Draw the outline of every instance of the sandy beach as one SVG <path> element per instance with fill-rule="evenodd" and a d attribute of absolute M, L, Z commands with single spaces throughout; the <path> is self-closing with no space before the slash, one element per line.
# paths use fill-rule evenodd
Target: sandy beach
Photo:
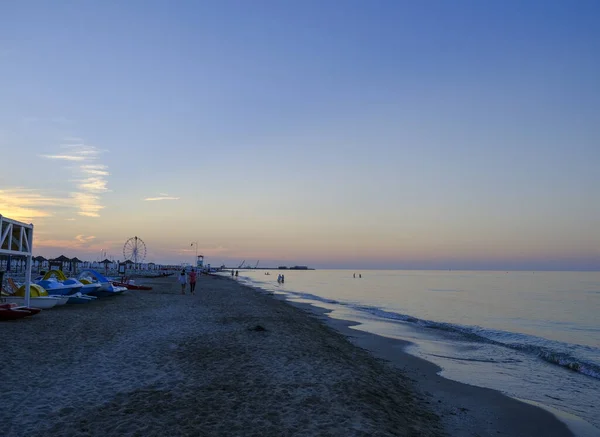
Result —
<path fill-rule="evenodd" d="M 436 367 L 402 352 L 403 343 L 352 330 L 346 322 L 327 319 L 316 309 L 290 304 L 242 285 L 231 279 L 202 276 L 199 281 L 196 295 L 181 295 L 174 277 L 139 281 L 154 287 L 152 291 L 133 291 L 86 305 L 74 305 L 55 308 L 30 319 L 1 323 L 3 346 L 0 363 L 0 376 L 3 386 L 0 404 L 0 418 L 5 436 L 205 436 L 431 436 L 454 435 L 571 436 L 566 427 L 549 413 L 488 390 L 448 381 L 436 375 Z"/>

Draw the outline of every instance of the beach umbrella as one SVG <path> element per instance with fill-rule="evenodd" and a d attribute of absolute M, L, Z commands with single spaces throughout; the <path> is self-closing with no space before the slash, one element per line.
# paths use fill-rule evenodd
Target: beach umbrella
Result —
<path fill-rule="evenodd" d="M 84 261 L 79 260 L 77 257 L 73 257 L 75 258 L 70 259 L 70 267 L 72 271 L 73 269 L 73 263 L 75 266 L 75 271 L 76 269 L 78 264 L 82 263 Z"/>
<path fill-rule="evenodd" d="M 134 262 L 130 260 L 127 260 L 123 263 L 126 265 L 126 269 L 131 269 L 131 265 L 135 264 L 134 263 Z"/>
<path fill-rule="evenodd" d="M 100 261 L 100 264 L 104 264 L 105 268 L 105 272 L 108 271 L 108 265 L 113 263 L 111 262 L 113 261 L 107 260 L 109 259 L 104 259 L 106 260 Z"/>
<path fill-rule="evenodd" d="M 53 263 L 60 263 L 60 269 L 63 270 L 64 263 L 66 263 L 70 262 L 70 258 L 67 257 L 63 255 L 62 255 L 58 257 L 50 260 L 49 261 Z"/>

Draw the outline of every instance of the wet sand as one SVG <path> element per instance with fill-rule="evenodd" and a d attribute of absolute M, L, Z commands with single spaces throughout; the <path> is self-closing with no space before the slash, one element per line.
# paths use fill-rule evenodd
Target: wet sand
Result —
<path fill-rule="evenodd" d="M 33 318 L 0 324 L 3 344 L 0 362 L 1 391 L 0 417 L 6 437 L 29 435 L 64 436 L 310 436 L 318 435 L 343 436 L 535 435 L 568 436 L 567 428 L 547 412 L 505 397 L 499 393 L 448 381 L 435 375 L 435 366 L 403 353 L 400 343 L 352 330 L 345 322 L 328 320 L 316 310 L 289 304 L 228 279 L 202 276 L 195 295 L 180 295 L 175 277 L 137 281 L 154 287 L 153 291 L 132 291 L 85 305 L 69 305 L 45 311 Z"/>

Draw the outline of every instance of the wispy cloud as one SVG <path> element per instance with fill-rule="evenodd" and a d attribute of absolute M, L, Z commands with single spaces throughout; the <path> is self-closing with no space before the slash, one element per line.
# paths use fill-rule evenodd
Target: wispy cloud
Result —
<path fill-rule="evenodd" d="M 76 154 L 82 156 L 97 156 L 108 151 L 91 145 L 85 144 L 80 138 L 72 137 L 67 137 L 73 139 L 66 143 L 61 144 L 60 147 L 63 149 L 72 150 Z M 77 140 L 79 141 L 72 141 Z M 67 141 L 67 139 L 64 140 Z"/>
<path fill-rule="evenodd" d="M 100 200 L 99 196 L 87 193 L 81 192 L 72 192 L 71 196 L 78 207 L 79 211 L 78 214 L 82 216 L 89 217 L 99 217 L 99 212 L 105 207 L 100 204 Z"/>
<path fill-rule="evenodd" d="M 77 235 L 75 238 L 76 240 L 82 244 L 87 244 L 97 238 L 94 236 Z"/>
<path fill-rule="evenodd" d="M 180 198 L 181 197 L 165 196 L 162 196 L 158 197 L 149 197 L 142 199 L 145 201 L 154 201 L 173 200 L 179 200 Z"/>
<path fill-rule="evenodd" d="M 81 165 L 74 169 L 76 176 L 81 176 L 73 180 L 77 185 L 77 191 L 71 193 L 71 197 L 77 205 L 79 210 L 78 215 L 86 217 L 100 217 L 100 212 L 104 207 L 101 203 L 101 197 L 98 195 L 109 191 L 107 178 L 110 174 L 106 165 L 97 162 L 100 156 L 107 151 L 85 143 L 81 138 L 75 137 L 68 137 L 63 140 L 67 142 L 59 146 L 67 152 L 66 156 L 78 157 L 77 161 L 81 162 Z"/>
<path fill-rule="evenodd" d="M 39 155 L 40 157 L 48 159 L 62 160 L 71 161 L 81 161 L 85 160 L 85 156 L 69 155 Z"/>
<path fill-rule="evenodd" d="M 108 189 L 106 186 L 108 182 L 104 179 L 100 177 L 90 177 L 80 181 L 78 188 L 84 191 L 95 193 L 100 193 L 108 191 Z"/>
<path fill-rule="evenodd" d="M 55 196 L 51 196 L 41 190 L 29 189 L 18 187 L 17 188 L 5 189 L 0 190 L 0 210 L 2 214 L 10 218 L 21 221 L 31 221 L 37 218 L 51 217 L 58 208 L 66 208 L 70 206 L 68 199 Z"/>
<path fill-rule="evenodd" d="M 63 166 L 66 171 L 59 172 L 68 176 L 70 171 L 72 177 L 70 181 L 75 184 L 72 189 L 61 192 L 54 192 L 50 193 L 46 190 L 11 187 L 0 190 L 0 213 L 16 220 L 27 221 L 54 216 L 60 209 L 71 210 L 76 209 L 78 215 L 86 217 L 98 217 L 104 206 L 101 202 L 101 194 L 109 191 L 107 178 L 110 174 L 106 165 L 98 162 L 101 155 L 106 151 L 84 143 L 81 138 L 71 137 L 63 139 L 70 144 L 60 144 L 61 151 L 57 153 L 51 153 L 39 155 L 41 158 L 64 162 Z M 28 117 L 32 122 L 36 121 L 35 117 Z M 76 219 L 72 218 L 67 220 L 72 221 Z"/>
<path fill-rule="evenodd" d="M 80 168 L 82 172 L 93 175 L 100 176 L 107 176 L 111 174 L 107 171 L 107 167 L 106 165 L 96 164 L 93 165 L 89 164 L 85 164 L 78 167 Z"/>
<path fill-rule="evenodd" d="M 69 249 L 73 250 L 80 249 L 85 249 L 86 252 L 96 250 L 103 248 L 106 249 L 112 242 L 102 241 L 98 241 L 96 236 L 88 236 L 80 234 L 72 238 L 55 239 L 49 238 L 47 239 L 42 236 L 36 239 L 35 246 L 38 248 L 56 248 L 58 253 Z"/>

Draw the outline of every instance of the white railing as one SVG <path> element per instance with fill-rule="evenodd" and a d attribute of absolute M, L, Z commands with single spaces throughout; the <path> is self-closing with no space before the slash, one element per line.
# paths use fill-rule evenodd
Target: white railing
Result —
<path fill-rule="evenodd" d="M 25 302 L 26 306 L 30 306 L 30 292 L 33 240 L 33 224 L 27 224 L 5 217 L 0 214 L 0 255 L 21 256 L 26 257 L 25 284 Z"/>

